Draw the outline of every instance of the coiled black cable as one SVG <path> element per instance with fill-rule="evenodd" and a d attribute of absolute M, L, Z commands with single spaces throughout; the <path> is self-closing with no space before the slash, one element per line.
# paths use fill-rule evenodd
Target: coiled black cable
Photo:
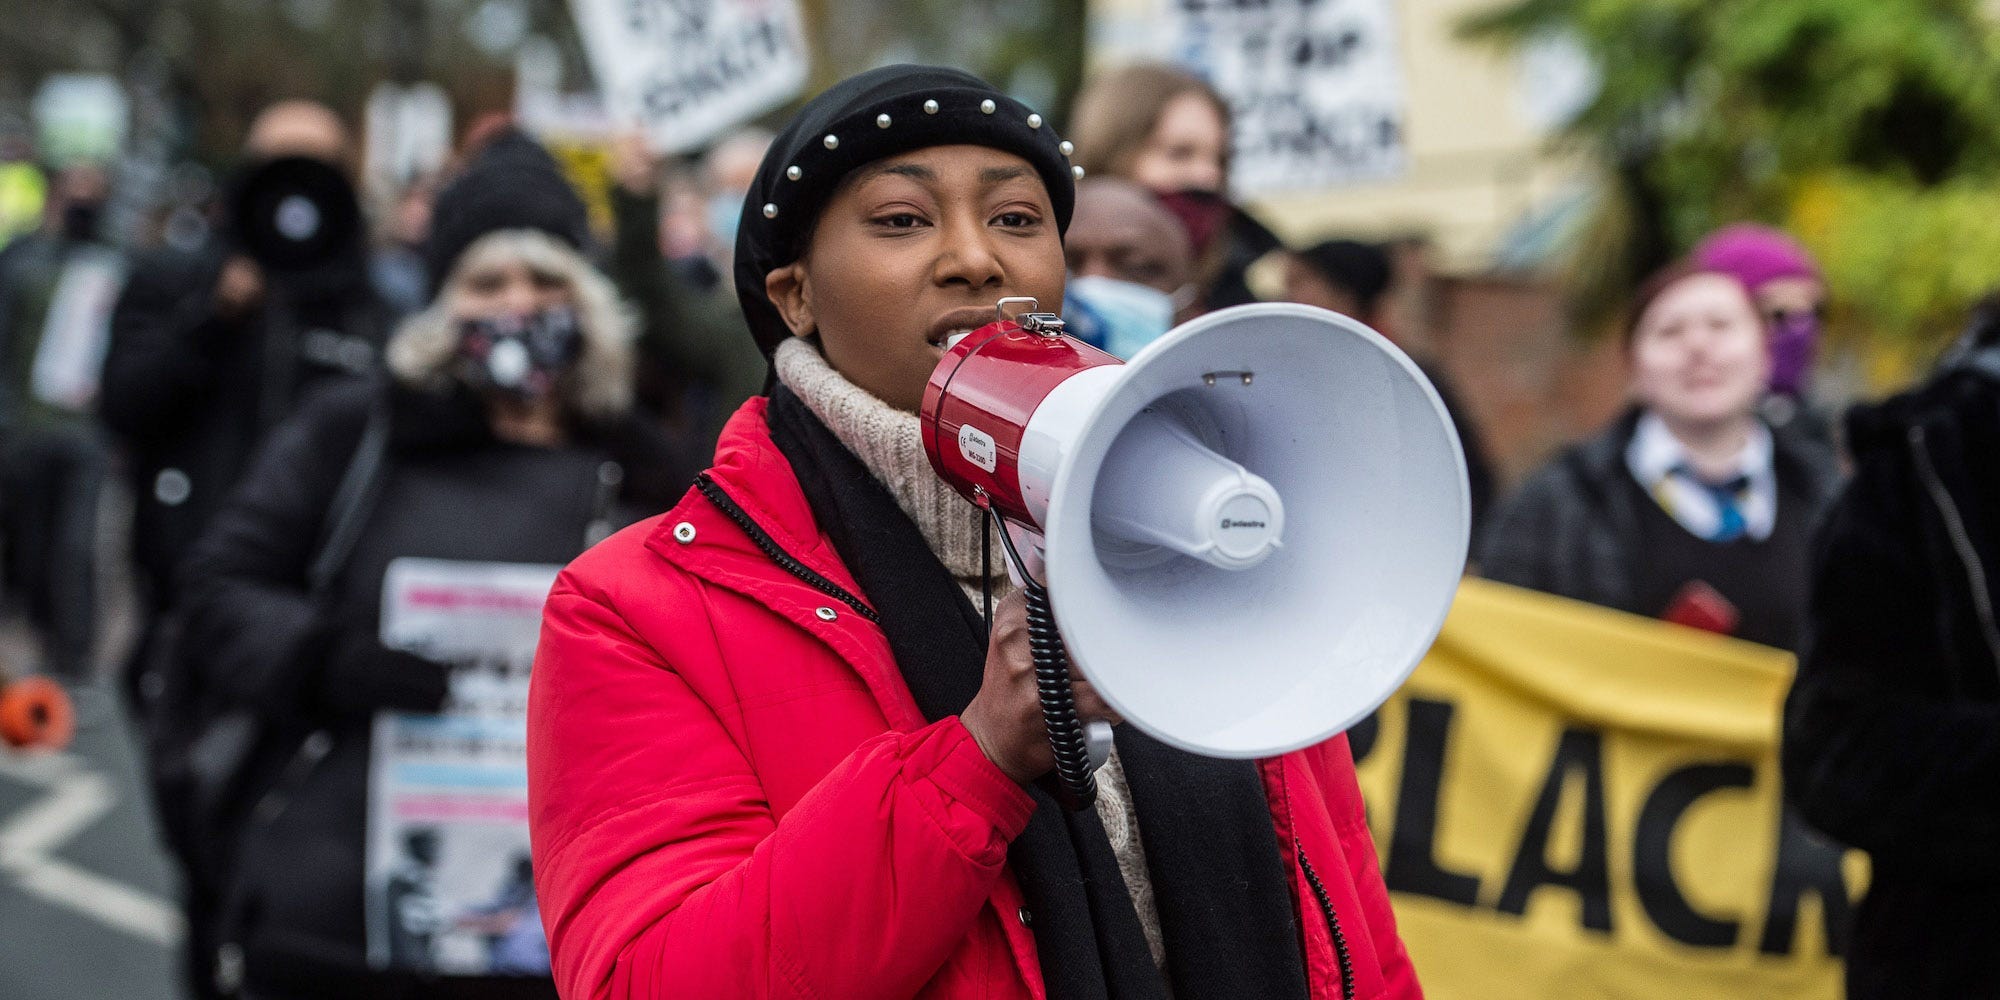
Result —
<path fill-rule="evenodd" d="M 1098 792 L 1083 725 L 1075 703 L 1067 654 L 1058 629 L 1046 587 L 1029 574 L 998 511 L 989 506 L 985 510 L 993 520 L 1005 550 L 1022 581 L 1031 653 L 1034 663 L 1038 696 L 1055 762 L 1055 787 L 1049 790 L 1065 808 L 1076 811 L 1092 807 Z"/>

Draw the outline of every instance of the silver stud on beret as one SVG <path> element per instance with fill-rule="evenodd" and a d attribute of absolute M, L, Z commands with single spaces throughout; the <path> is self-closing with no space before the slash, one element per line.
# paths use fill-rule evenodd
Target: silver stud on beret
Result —
<path fill-rule="evenodd" d="M 981 112 L 985 114 L 993 114 L 997 107 L 996 103 L 990 99 L 982 100 L 980 107 Z"/>
<path fill-rule="evenodd" d="M 802 176 L 802 171 L 800 167 L 794 165 L 787 167 L 786 175 L 789 180 L 796 181 L 800 180 Z"/>
<path fill-rule="evenodd" d="M 1031 129 L 1039 129 L 1044 121 L 1039 114 L 1031 114 L 1026 119 L 1027 123 Z"/>
<path fill-rule="evenodd" d="M 832 150 L 837 149 L 839 142 L 837 135 L 829 134 L 823 138 L 823 144 L 827 150 Z"/>
<path fill-rule="evenodd" d="M 1071 171 L 1074 179 L 1081 180 L 1085 175 L 1085 168 L 1081 166 L 1073 166 Z"/>
<path fill-rule="evenodd" d="M 1059 143 L 1059 150 L 1062 155 L 1066 157 L 1071 156 L 1074 151 L 1074 144 L 1066 140 Z"/>
<path fill-rule="evenodd" d="M 924 101 L 923 109 L 926 114 L 934 115 L 938 113 L 940 109 L 939 103 L 933 99 Z"/>
<path fill-rule="evenodd" d="M 763 215 L 767 218 L 775 218 L 778 214 L 778 207 L 773 203 L 766 203 L 762 209 Z"/>
<path fill-rule="evenodd" d="M 883 129 L 889 128 L 893 122 L 890 115 L 884 113 L 878 115 L 875 121 L 878 128 Z"/>

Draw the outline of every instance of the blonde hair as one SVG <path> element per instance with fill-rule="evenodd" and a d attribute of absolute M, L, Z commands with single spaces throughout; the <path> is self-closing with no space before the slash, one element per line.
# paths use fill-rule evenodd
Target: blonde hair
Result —
<path fill-rule="evenodd" d="M 402 321 L 385 350 L 387 366 L 396 378 L 409 386 L 436 391 L 454 381 L 460 332 L 451 307 L 467 276 L 481 269 L 513 262 L 561 280 L 572 295 L 583 347 L 574 366 L 559 379 L 555 390 L 564 409 L 581 418 L 600 421 L 621 416 L 631 409 L 636 321 L 630 308 L 620 300 L 611 282 L 571 247 L 543 231 L 522 228 L 498 231 L 480 237 L 462 253 L 438 295 L 428 307 Z"/>
<path fill-rule="evenodd" d="M 1166 108 L 1182 95 L 1194 94 L 1203 98 L 1218 112 L 1226 136 L 1232 123 L 1228 104 L 1209 83 L 1181 69 L 1162 63 L 1135 63 L 1106 73 L 1089 82 L 1076 97 L 1067 136 L 1075 143 L 1074 163 L 1085 168 L 1087 176 L 1131 178 L 1133 165 L 1159 125 Z M 1224 147 L 1224 171 L 1228 169 L 1229 151 Z"/>

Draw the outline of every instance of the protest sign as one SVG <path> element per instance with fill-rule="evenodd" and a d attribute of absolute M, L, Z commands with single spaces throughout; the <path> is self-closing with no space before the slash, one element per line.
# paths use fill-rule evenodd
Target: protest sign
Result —
<path fill-rule="evenodd" d="M 81 244 L 69 251 L 51 297 L 30 374 L 30 387 L 37 400 L 77 414 L 88 414 L 97 397 L 99 378 L 109 343 L 111 315 L 124 284 L 126 271 L 123 259 L 115 250 L 92 244 Z"/>
<path fill-rule="evenodd" d="M 378 712 L 372 734 L 366 867 L 368 959 L 374 968 L 466 975 L 548 975 L 549 959 L 530 874 L 525 753 L 528 678 L 538 637 L 542 606 L 560 566 L 399 558 L 390 563 L 384 579 L 381 639 L 386 644 L 451 666 L 448 701 L 440 715 Z"/>
<path fill-rule="evenodd" d="M 1393 0 L 1097 0 L 1092 9 L 1093 62 L 1107 66 L 1136 59 L 1159 59 L 1179 64 L 1210 82 L 1228 100 L 1233 118 L 1232 194 L 1243 199 L 1393 176 L 1405 169 L 1405 88 Z"/>
<path fill-rule="evenodd" d="M 1832 846 L 1782 804 L 1777 759 L 1780 711 L 1793 667 L 1789 653 L 1485 581 L 1468 580 L 1430 656 L 1384 708 L 1349 734 L 1402 934 L 1430 998 L 1500 1000 L 1556 997 L 1693 998 L 1838 998 L 1849 914 L 1866 878 L 1865 856 Z"/>
<path fill-rule="evenodd" d="M 612 117 L 641 126 L 657 152 L 678 153 L 697 149 L 735 126 L 797 95 L 807 77 L 809 60 L 796 0 L 572 0 L 572 9 Z"/>

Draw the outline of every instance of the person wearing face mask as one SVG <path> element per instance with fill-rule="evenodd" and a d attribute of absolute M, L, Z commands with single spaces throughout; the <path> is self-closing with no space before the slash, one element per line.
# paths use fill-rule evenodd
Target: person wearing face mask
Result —
<path fill-rule="evenodd" d="M 1807 250 L 1788 234 L 1770 227 L 1740 223 L 1720 230 L 1700 242 L 1690 258 L 1699 267 L 1733 275 L 1750 291 L 1767 324 L 1772 357 L 1769 393 L 1761 405 L 1763 416 L 1777 427 L 1797 423 L 1800 431 L 1831 442 L 1834 424 L 1810 404 L 1811 379 L 1820 341 L 1828 291 L 1820 267 Z"/>
<path fill-rule="evenodd" d="M 650 423 L 632 415 L 632 326 L 610 283 L 579 253 L 586 235 L 584 207 L 549 156 L 524 135 L 497 136 L 438 197 L 427 255 L 435 278 L 432 303 L 400 324 L 387 347 L 388 377 L 317 395 L 273 434 L 238 490 L 197 542 L 183 573 L 187 645 L 215 703 L 254 713 L 262 727 L 218 826 L 235 846 L 214 939 L 228 987 L 259 998 L 354 997 L 554 996 L 547 977 L 456 977 L 407 968 L 379 969 L 367 961 L 364 867 L 371 781 L 382 780 L 370 728 L 380 712 L 435 713 L 443 706 L 456 668 L 386 644 L 382 633 L 389 574 L 412 560 L 558 567 L 619 526 L 663 509 L 690 481 L 693 470 Z M 329 533 L 346 539 L 344 551 L 330 548 Z M 446 842 L 439 872 L 453 864 Z"/>
<path fill-rule="evenodd" d="M 1124 178 L 1152 191 L 1185 228 L 1196 262 L 1196 303 L 1206 311 L 1256 301 L 1245 276 L 1253 263 L 1282 244 L 1267 228 L 1228 200 L 1231 116 L 1227 102 L 1212 86 L 1185 70 L 1163 64 L 1140 63 L 1114 70 L 1088 83 L 1076 98 L 1070 129 L 1086 176 Z"/>
<path fill-rule="evenodd" d="M 1395 277 L 1391 257 L 1382 245 L 1330 238 L 1304 250 L 1287 255 L 1284 280 L 1286 300 L 1324 308 L 1359 320 L 1407 351 L 1407 343 L 1385 305 Z M 1473 549 L 1475 553 L 1494 500 L 1494 481 L 1481 432 L 1444 370 L 1420 357 L 1418 364 L 1439 394 L 1456 429 L 1466 461 L 1471 507 Z"/>
<path fill-rule="evenodd" d="M 1063 313 L 1071 334 L 1128 361 L 1136 352 L 1193 314 L 1193 256 L 1190 242 L 1177 221 L 1147 189 L 1123 179 L 1087 177 L 1076 184 L 1076 205 L 1064 246 L 1068 275 Z"/>
<path fill-rule="evenodd" d="M 89 680 L 96 631 L 95 541 L 99 494 L 108 464 L 108 448 L 91 417 L 110 308 L 125 274 L 125 255 L 103 239 L 101 215 L 109 190 L 104 170 L 88 163 L 66 167 L 53 178 L 42 227 L 8 245 L 0 257 L 0 442 L 0 538 L 4 538 L 4 580 L 11 599 L 24 610 L 41 639 L 42 669 L 73 682 Z"/>
<path fill-rule="evenodd" d="M 775 370 L 775 388 L 736 411 L 710 468 L 672 511 L 618 534 L 565 569 L 547 601 L 530 694 L 528 763 L 536 881 L 559 985 L 572 1000 L 652 997 L 1143 1000 L 1410 998 L 1421 996 L 1378 870 L 1345 737 L 1255 763 L 1194 758 L 1121 725 L 1093 809 L 1066 811 L 1035 783 L 1055 765 L 1036 694 L 1023 599 L 983 537 L 981 514 L 936 476 L 925 457 L 917 410 L 949 337 L 990 324 L 1003 296 L 1062 302 L 1075 149 L 1036 111 L 961 70 L 891 65 L 849 78 L 812 99 L 776 139 L 743 206 L 734 277 L 747 324 Z M 1085 719 L 1115 719 L 1089 683 L 1075 684 Z M 979 605 L 997 596 L 990 628 Z"/>
<path fill-rule="evenodd" d="M 1672 620 L 1795 651 L 1805 619 L 1808 535 L 1838 488 L 1837 458 L 1820 442 L 1771 427 L 1756 411 L 1770 376 L 1771 356 L 1760 315 L 1746 288 L 1732 276 L 1680 264 L 1656 276 L 1640 292 L 1626 336 L 1634 406 L 1595 439 L 1568 449 L 1531 476 L 1497 512 L 1483 546 L 1480 569 L 1489 578 L 1650 617 Z"/>

